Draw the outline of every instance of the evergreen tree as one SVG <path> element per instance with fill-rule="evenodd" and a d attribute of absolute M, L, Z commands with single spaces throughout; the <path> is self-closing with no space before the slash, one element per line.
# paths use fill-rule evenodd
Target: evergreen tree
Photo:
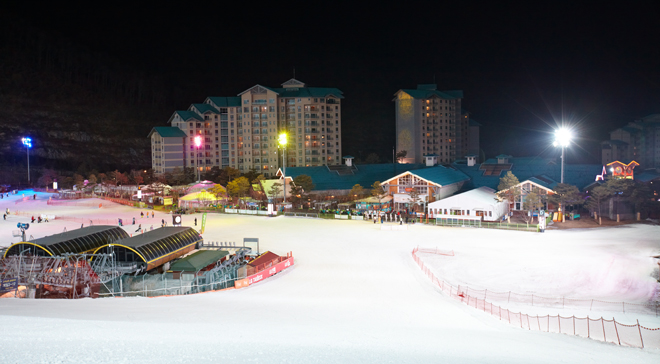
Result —
<path fill-rule="evenodd" d="M 610 191 L 603 185 L 599 185 L 590 190 L 586 201 L 586 207 L 591 210 L 597 212 L 599 217 L 602 213 L 601 210 L 602 206 L 612 195 Z"/>
<path fill-rule="evenodd" d="M 518 179 L 511 171 L 507 171 L 506 175 L 500 178 L 500 184 L 499 182 L 497 196 L 500 201 L 505 200 L 512 204 L 521 194 L 521 190 L 518 186 L 520 183 Z"/>
<path fill-rule="evenodd" d="M 381 181 L 377 181 L 372 184 L 371 195 L 378 198 L 379 204 L 379 211 L 381 208 L 381 201 L 384 195 L 384 191 L 380 182 Z"/>
<path fill-rule="evenodd" d="M 305 193 L 310 193 L 315 187 L 311 177 L 307 175 L 302 174 L 297 176 L 293 179 L 293 181 L 296 186 L 301 186 Z"/>
<path fill-rule="evenodd" d="M 523 202 L 523 210 L 529 212 L 523 216 L 524 220 L 529 224 L 533 219 L 533 212 L 539 211 L 539 210 L 543 209 L 544 205 L 543 199 L 543 195 L 539 194 L 538 187 L 531 190 L 533 191 L 528 192 Z"/>
<path fill-rule="evenodd" d="M 568 206 L 580 206 L 585 203 L 577 187 L 569 184 L 564 183 L 560 183 L 555 186 L 554 191 L 556 193 L 549 196 L 549 201 L 556 205 L 560 205 L 563 213 L 566 213 Z"/>
<path fill-rule="evenodd" d="M 275 184 L 274 182 L 268 192 L 268 196 L 272 199 L 275 200 L 279 198 L 283 190 L 282 187 L 282 183 L 276 182 Z"/>
<path fill-rule="evenodd" d="M 349 198 L 353 200 L 358 199 L 364 194 L 364 188 L 359 184 L 355 184 L 352 188 L 349 193 Z"/>

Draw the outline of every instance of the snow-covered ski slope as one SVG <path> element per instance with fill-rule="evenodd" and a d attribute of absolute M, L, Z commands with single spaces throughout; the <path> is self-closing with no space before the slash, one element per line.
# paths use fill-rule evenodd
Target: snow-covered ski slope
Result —
<path fill-rule="evenodd" d="M 454 250 L 458 262 L 442 268 L 444 274 L 486 287 L 497 284 L 498 289 L 526 290 L 535 289 L 560 295 L 584 292 L 627 300 L 643 300 L 648 291 L 652 262 L 646 259 L 658 246 L 659 227 L 639 226 L 612 229 L 550 232 L 543 234 L 475 229 L 445 228 L 415 225 L 407 231 L 380 231 L 380 227 L 368 222 L 222 215 L 209 215 L 205 240 L 242 242 L 243 237 L 260 237 L 261 249 L 279 253 L 294 252 L 295 267 L 245 289 L 178 297 L 65 300 L 0 300 L 0 363 L 221 363 L 434 363 L 445 362 L 468 363 L 586 363 L 658 363 L 660 351 L 623 347 L 570 336 L 521 330 L 449 298 L 436 290 L 411 259 L 412 248 L 420 246 Z M 16 197 L 0 200 L 0 208 L 50 214 L 106 219 L 138 217 L 138 224 L 159 226 L 165 215 L 156 213 L 156 219 L 139 219 L 139 210 L 104 202 L 104 208 L 46 206 L 45 195 L 39 194 L 40 200 L 15 204 Z M 27 233 L 35 238 L 79 227 L 80 223 L 57 220 L 31 226 Z M 12 215 L 0 225 L 1 246 L 18 240 L 10 237 L 18 221 L 26 222 L 28 218 Z M 622 323 L 639 318 L 647 326 L 660 327 L 658 320 L 650 316 L 609 313 Z M 576 279 L 576 269 L 590 271 L 589 264 L 609 275 L 602 279 Z M 524 274 L 545 258 L 550 262 L 564 262 L 553 269 Z M 626 283 L 606 283 L 626 273 L 618 282 L 636 281 L 634 289 L 598 288 L 599 283 L 612 287 Z M 612 255 L 615 261 L 607 271 L 607 262 L 587 257 Z M 184 216 L 184 224 L 192 225 L 195 215 Z M 126 229 L 131 234 L 136 228 L 130 224 Z M 548 279 L 559 284 L 548 288 Z M 632 233 L 637 242 L 630 247 Z M 627 263 L 616 260 L 625 255 Z"/>

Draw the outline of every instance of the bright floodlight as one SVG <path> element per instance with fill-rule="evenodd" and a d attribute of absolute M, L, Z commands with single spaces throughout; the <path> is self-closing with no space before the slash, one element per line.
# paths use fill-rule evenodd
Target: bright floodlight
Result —
<path fill-rule="evenodd" d="M 194 139 L 194 142 L 197 147 L 200 147 L 201 145 L 201 138 L 200 136 L 196 136 Z"/>
<path fill-rule="evenodd" d="M 569 130 L 565 128 L 561 128 L 555 131 L 555 140 L 553 144 L 555 146 L 567 147 L 570 143 L 572 136 L 570 130 Z"/>
<path fill-rule="evenodd" d="M 27 147 L 27 148 L 31 148 L 32 146 L 32 142 L 31 138 L 27 137 L 23 138 L 22 137 L 22 141 L 23 145 Z"/>
<path fill-rule="evenodd" d="M 287 137 L 286 133 L 283 133 L 279 135 L 279 145 L 283 146 L 287 145 Z"/>

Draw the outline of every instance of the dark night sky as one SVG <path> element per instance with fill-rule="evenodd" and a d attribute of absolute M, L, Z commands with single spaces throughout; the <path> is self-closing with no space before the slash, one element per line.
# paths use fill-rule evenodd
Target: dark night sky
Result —
<path fill-rule="evenodd" d="M 386 158 L 394 141 L 394 116 L 393 95 L 399 88 L 413 88 L 419 83 L 432 83 L 434 77 L 440 89 L 464 89 L 463 107 L 482 125 L 482 146 L 489 158 L 502 152 L 518 155 L 557 155 L 550 147 L 552 127 L 564 120 L 577 128 L 579 148 L 571 148 L 568 161 L 599 161 L 597 143 L 608 137 L 608 131 L 647 114 L 660 112 L 660 26 L 652 2 L 589 6 L 557 2 L 516 6 L 494 2 L 489 5 L 475 3 L 454 7 L 441 2 L 378 2 L 368 6 L 321 2 L 289 8 L 290 3 L 274 2 L 268 9 L 256 2 L 219 2 L 213 7 L 192 4 L 137 6 L 128 7 L 113 3 L 87 3 L 95 8 L 70 8 L 25 2 L 0 6 L 40 28 L 62 34 L 95 51 L 104 52 L 136 68 L 166 77 L 186 93 L 170 110 L 181 109 L 208 96 L 232 96 L 258 83 L 274 87 L 292 77 L 292 68 L 296 68 L 296 77 L 311 86 L 337 87 L 344 91 L 344 153 L 375 152 Z M 382 130 L 387 136 L 379 141 L 355 137 L 365 128 Z"/>

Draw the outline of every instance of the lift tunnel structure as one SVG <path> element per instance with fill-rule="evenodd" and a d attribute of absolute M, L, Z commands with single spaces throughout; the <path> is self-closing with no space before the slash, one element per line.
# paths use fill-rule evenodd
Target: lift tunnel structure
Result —
<path fill-rule="evenodd" d="M 203 238 L 195 229 L 188 227 L 162 227 L 137 236 L 131 237 L 106 244 L 97 248 L 93 254 L 114 254 L 116 262 L 120 264 L 125 263 L 131 264 L 136 263 L 146 271 L 156 268 L 193 250 L 203 242 Z"/>
<path fill-rule="evenodd" d="M 61 256 L 67 253 L 73 254 L 90 253 L 101 247 L 116 241 L 128 238 L 130 236 L 121 228 L 116 226 L 102 225 L 90 226 L 61 233 L 25 242 L 19 242 L 12 245 L 5 251 L 4 257 L 15 255 L 50 256 Z"/>

